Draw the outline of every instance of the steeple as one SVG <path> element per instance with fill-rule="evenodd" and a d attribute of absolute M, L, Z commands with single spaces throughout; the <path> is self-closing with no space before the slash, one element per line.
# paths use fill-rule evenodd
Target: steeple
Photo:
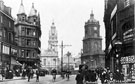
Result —
<path fill-rule="evenodd" d="M 32 3 L 32 8 L 31 8 L 29 16 L 36 16 L 37 12 L 37 11 L 34 7 L 34 3 Z"/>
<path fill-rule="evenodd" d="M 19 9 L 18 14 L 25 14 L 25 12 L 23 4 L 23 0 L 21 0 L 20 8 Z"/>

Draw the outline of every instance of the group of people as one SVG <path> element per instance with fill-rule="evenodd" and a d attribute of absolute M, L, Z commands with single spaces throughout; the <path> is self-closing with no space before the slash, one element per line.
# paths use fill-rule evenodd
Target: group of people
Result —
<path fill-rule="evenodd" d="M 109 83 L 110 84 L 112 82 L 120 82 L 124 81 L 124 75 L 118 71 L 113 73 L 109 71 L 111 70 L 107 69 L 101 69 L 103 70 L 99 69 L 93 70 L 88 69 L 88 66 L 86 65 L 82 65 L 84 66 L 81 66 L 79 70 L 77 75 L 76 76 L 75 81 L 76 79 L 76 84 L 86 84 L 93 83 L 100 84 Z"/>
<path fill-rule="evenodd" d="M 22 78 L 25 78 L 26 75 L 28 78 L 28 83 L 30 80 L 31 78 L 32 80 L 34 73 L 33 69 L 29 68 L 25 69 L 22 71 Z M 39 82 L 39 77 L 40 73 L 39 69 L 36 69 L 36 73 L 35 71 L 36 77 L 36 82 Z"/>

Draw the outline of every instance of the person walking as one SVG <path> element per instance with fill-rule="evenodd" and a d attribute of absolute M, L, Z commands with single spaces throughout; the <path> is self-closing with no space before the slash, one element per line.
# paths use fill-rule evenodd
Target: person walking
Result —
<path fill-rule="evenodd" d="M 39 77 L 40 73 L 38 68 L 36 71 L 36 82 L 39 82 Z"/>
<path fill-rule="evenodd" d="M 31 71 L 29 67 L 26 71 L 28 79 L 28 83 L 30 80 L 31 76 L 30 71 Z"/>
<path fill-rule="evenodd" d="M 83 78 L 84 78 L 82 73 L 81 70 L 79 70 L 77 75 L 76 76 L 75 81 L 76 79 L 76 84 L 83 84 Z"/>

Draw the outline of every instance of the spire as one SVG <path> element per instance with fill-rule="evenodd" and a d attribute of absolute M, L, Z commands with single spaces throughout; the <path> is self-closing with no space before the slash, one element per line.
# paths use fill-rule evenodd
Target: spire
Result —
<path fill-rule="evenodd" d="M 34 3 L 32 3 L 32 6 L 29 16 L 35 16 L 37 13 L 37 11 L 34 7 Z"/>
<path fill-rule="evenodd" d="M 55 28 L 55 24 L 53 19 L 52 21 L 52 25 L 51 28 Z"/>
<path fill-rule="evenodd" d="M 18 14 L 25 14 L 25 12 L 23 4 L 23 0 L 21 0 L 20 8 L 19 9 Z"/>
<path fill-rule="evenodd" d="M 94 19 L 94 17 L 93 10 L 91 10 L 90 18 L 93 19 Z"/>

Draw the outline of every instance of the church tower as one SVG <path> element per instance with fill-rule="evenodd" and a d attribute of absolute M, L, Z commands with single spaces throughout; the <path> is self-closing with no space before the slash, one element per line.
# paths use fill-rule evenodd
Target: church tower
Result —
<path fill-rule="evenodd" d="M 95 66 L 92 68 L 96 68 L 97 66 L 97 61 L 101 60 L 100 59 L 99 56 L 95 56 L 98 55 L 102 54 L 102 39 L 100 35 L 100 26 L 99 21 L 97 21 L 94 17 L 93 11 L 91 11 L 90 18 L 85 24 L 84 28 L 85 30 L 85 35 L 83 41 L 83 56 L 81 57 L 82 63 L 86 63 L 87 64 L 91 67 L 90 63 L 91 64 L 93 65 L 91 66 Z M 93 60 L 93 64 L 91 63 Z"/>
<path fill-rule="evenodd" d="M 52 22 L 51 29 L 49 32 L 49 36 L 48 45 L 49 50 L 51 50 L 55 52 L 58 52 L 57 46 L 58 42 L 57 37 L 57 33 L 56 28 L 54 22 Z"/>

